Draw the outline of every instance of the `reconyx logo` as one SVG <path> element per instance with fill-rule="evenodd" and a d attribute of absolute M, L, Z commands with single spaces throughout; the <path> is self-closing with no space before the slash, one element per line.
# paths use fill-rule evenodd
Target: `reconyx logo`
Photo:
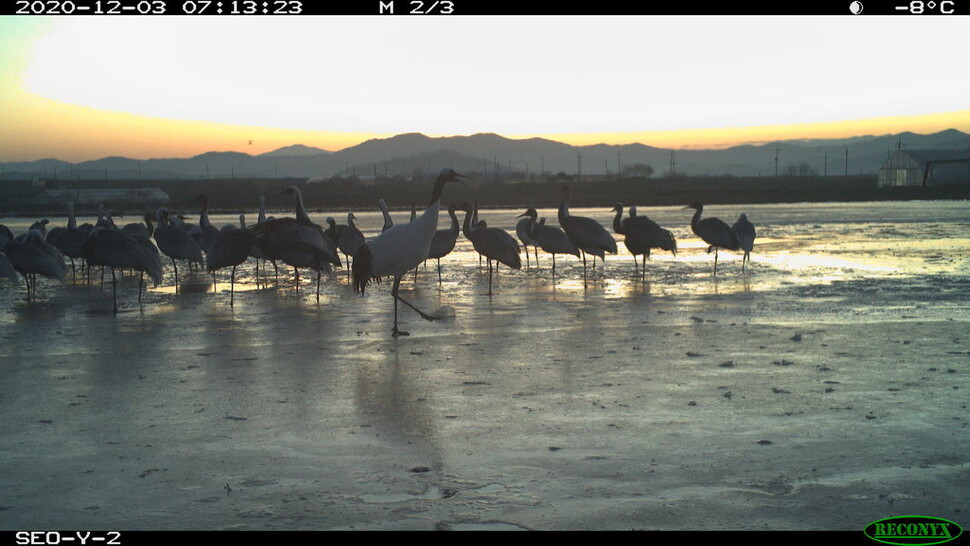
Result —
<path fill-rule="evenodd" d="M 940 544 L 953 540 L 962 534 L 962 530 L 960 526 L 946 519 L 932 517 L 912 516 L 906 516 L 888 517 L 871 523 L 865 528 L 864 533 L 873 540 L 887 544 L 906 546 Z"/>

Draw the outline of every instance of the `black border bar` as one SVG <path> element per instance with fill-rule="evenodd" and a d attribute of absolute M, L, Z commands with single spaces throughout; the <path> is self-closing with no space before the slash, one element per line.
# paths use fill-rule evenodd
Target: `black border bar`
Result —
<path fill-rule="evenodd" d="M 703 2 L 676 0 L 582 0 L 570 2 L 562 0 L 237 0 L 0 0 L 0 15 L 52 16 L 107 15 L 151 16 L 170 15 L 213 16 L 271 16 L 275 17 L 360 15 L 367 16 L 407 16 L 416 17 L 439 16 L 647 16 L 851 16 L 895 15 L 913 17 L 961 15 L 970 12 L 970 0 L 805 0 L 794 2 L 790 0 L 733 2 Z"/>

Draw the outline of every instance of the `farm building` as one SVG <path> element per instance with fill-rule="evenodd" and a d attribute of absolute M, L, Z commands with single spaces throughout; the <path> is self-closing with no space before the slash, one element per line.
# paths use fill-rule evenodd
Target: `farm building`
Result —
<path fill-rule="evenodd" d="M 966 150 L 897 150 L 888 157 L 881 167 L 878 174 L 878 183 L 879 187 L 890 186 L 913 186 L 955 184 L 970 184 L 970 153 Z"/>
<path fill-rule="evenodd" d="M 155 188 L 121 188 L 119 189 L 85 189 L 81 190 L 61 189 L 47 189 L 32 199 L 37 204 L 48 204 L 65 203 L 71 200 L 80 205 L 93 205 L 102 204 L 116 206 L 162 205 L 169 202 L 169 195 L 161 189 Z"/>

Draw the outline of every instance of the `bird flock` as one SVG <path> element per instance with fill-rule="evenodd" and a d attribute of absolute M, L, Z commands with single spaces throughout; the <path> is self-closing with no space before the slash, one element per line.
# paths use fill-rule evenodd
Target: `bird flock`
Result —
<path fill-rule="evenodd" d="M 571 214 L 569 209 L 570 187 L 562 186 L 557 217 L 559 226 L 548 225 L 535 208 L 527 208 L 515 225 L 515 237 L 505 230 L 479 220 L 476 200 L 448 204 L 446 209 L 450 222 L 442 229 L 438 229 L 442 193 L 448 183 L 464 184 L 467 177 L 447 168 L 438 175 L 427 207 L 420 214 L 412 203 L 411 222 L 394 224 L 383 199 L 377 203 L 385 218 L 381 233 L 368 241 L 356 226 L 354 212 L 347 213 L 347 223 L 342 225 L 327 216 L 325 228 L 310 221 L 299 189 L 293 185 L 280 193 L 294 198 L 295 214 L 291 217 L 266 217 L 265 197 L 260 194 L 258 222 L 248 227 L 242 213 L 238 225 L 214 226 L 209 220 L 209 199 L 203 194 L 196 199 L 200 205 L 199 222 L 192 225 L 163 206 L 142 217 L 143 221 L 116 226 L 112 211 L 99 206 L 97 223 L 77 225 L 73 203 L 68 203 L 68 225 L 48 230 L 48 219 L 37 221 L 25 232 L 15 237 L 7 227 L 0 223 L 0 286 L 18 286 L 20 276 L 25 280 L 27 302 L 36 297 L 38 275 L 66 283 L 70 261 L 70 276 L 76 280 L 78 260 L 89 283 L 92 269 L 100 265 L 102 283 L 106 267 L 111 273 L 113 310 L 117 312 L 117 270 L 138 273 L 140 303 L 146 274 L 157 287 L 162 282 L 164 262 L 171 262 L 175 291 L 179 291 L 179 263 L 211 273 L 215 284 L 217 271 L 230 269 L 230 306 L 234 305 L 235 270 L 251 258 L 255 260 L 257 280 L 269 261 L 278 282 L 280 265 L 292 267 L 298 289 L 301 269 L 316 275 L 316 297 L 318 302 L 321 279 L 346 266 L 355 292 L 363 295 L 368 285 L 390 278 L 394 310 L 393 336 L 409 335 L 398 325 L 398 303 L 404 304 L 429 322 L 438 318 L 421 310 L 400 295 L 400 285 L 405 276 L 429 260 L 435 260 L 439 285 L 441 281 L 441 260 L 454 250 L 461 234 L 488 264 L 488 296 L 493 294 L 493 274 L 500 264 L 515 270 L 521 269 L 523 249 L 527 267 L 539 266 L 539 249 L 552 256 L 552 275 L 555 280 L 557 255 L 570 255 L 582 260 L 584 289 L 589 285 L 589 268 L 595 269 L 597 256 L 605 267 L 605 254 L 618 254 L 616 236 L 622 236 L 625 248 L 633 255 L 636 276 L 644 280 L 651 251 L 662 250 L 677 255 L 677 241 L 673 233 L 618 201 L 613 208 L 612 234 L 595 219 Z M 744 213 L 732 226 L 715 217 L 701 217 L 704 207 L 696 202 L 684 207 L 695 211 L 690 221 L 691 231 L 714 252 L 714 277 L 717 273 L 719 249 L 742 252 L 742 272 L 749 261 L 757 231 Z"/>

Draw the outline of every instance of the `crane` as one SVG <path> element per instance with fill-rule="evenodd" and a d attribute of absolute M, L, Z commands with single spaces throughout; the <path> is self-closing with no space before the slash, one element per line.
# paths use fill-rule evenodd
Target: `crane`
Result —
<path fill-rule="evenodd" d="M 754 225 L 750 222 L 745 214 L 741 213 L 738 220 L 732 226 L 738 236 L 740 249 L 744 251 L 742 262 L 742 271 L 744 271 L 745 263 L 750 261 L 750 253 L 753 248 L 753 244 L 756 237 L 756 231 Z"/>
<path fill-rule="evenodd" d="M 581 251 L 583 260 L 584 282 L 584 288 L 588 287 L 587 279 L 586 258 L 587 253 L 598 256 L 605 261 L 605 252 L 617 254 L 617 248 L 615 240 L 598 222 L 591 218 L 571 215 L 568 208 L 570 193 L 569 187 L 564 185 L 561 192 L 562 198 L 558 214 L 558 218 L 560 225 L 574 246 Z"/>
<path fill-rule="evenodd" d="M 643 255 L 643 266 L 642 273 L 637 272 L 642 277 L 645 273 L 645 264 L 650 255 L 651 249 L 657 248 L 669 251 L 676 255 L 677 249 L 676 240 L 672 232 L 661 227 L 654 221 L 645 216 L 637 216 L 635 206 L 630 206 L 630 217 L 622 220 L 623 208 L 623 203 L 617 202 L 612 210 L 616 213 L 613 222 L 613 232 L 624 236 L 624 244 L 633 256 L 637 268 L 637 255 Z"/>
<path fill-rule="evenodd" d="M 551 254 L 553 258 L 552 275 L 555 279 L 556 254 L 570 254 L 580 258 L 580 252 L 568 237 L 563 230 L 557 227 L 545 225 L 545 217 L 537 222 L 538 214 L 535 208 L 529 208 L 523 215 L 519 215 L 529 222 L 529 233 L 532 238 L 543 251 Z"/>
<path fill-rule="evenodd" d="M 418 313 L 422 318 L 431 321 L 436 318 L 423 312 L 399 296 L 399 288 L 402 277 L 428 258 L 431 242 L 437 229 L 441 193 L 447 183 L 461 182 L 460 178 L 468 178 L 450 169 L 444 169 L 436 178 L 429 204 L 425 211 L 412 222 L 392 226 L 375 238 L 365 243 L 360 249 L 354 259 L 352 267 L 352 278 L 355 290 L 363 296 L 366 285 L 372 281 L 380 282 L 382 276 L 393 276 L 393 286 L 391 292 L 394 303 L 394 325 L 392 331 L 394 337 L 409 334 L 398 328 L 398 302 L 400 301 Z"/>
<path fill-rule="evenodd" d="M 436 259 L 439 285 L 441 284 L 441 270 L 440 259 L 452 252 L 455 247 L 460 230 L 459 222 L 456 215 L 456 205 L 453 203 L 448 206 L 448 213 L 451 219 L 451 224 L 449 228 L 437 230 L 432 239 L 429 249 L 428 259 Z"/>
<path fill-rule="evenodd" d="M 519 255 L 520 250 L 518 244 L 512 236 L 502 229 L 493 227 L 482 227 L 472 224 L 472 219 L 474 212 L 473 205 L 468 202 L 463 202 L 456 208 L 466 212 L 463 227 L 463 232 L 466 238 L 472 242 L 474 249 L 488 260 L 489 278 L 489 286 L 487 295 L 492 296 L 492 283 L 493 271 L 492 260 L 496 261 L 495 269 L 499 261 L 513 269 L 521 269 L 521 261 Z"/>
<path fill-rule="evenodd" d="M 685 207 L 695 209 L 691 222 L 691 230 L 708 245 L 708 253 L 715 250 L 714 277 L 717 271 L 718 249 L 723 248 L 735 251 L 739 250 L 740 246 L 738 235 L 732 227 L 716 217 L 700 218 L 703 210 L 703 205 L 697 201 Z"/>

